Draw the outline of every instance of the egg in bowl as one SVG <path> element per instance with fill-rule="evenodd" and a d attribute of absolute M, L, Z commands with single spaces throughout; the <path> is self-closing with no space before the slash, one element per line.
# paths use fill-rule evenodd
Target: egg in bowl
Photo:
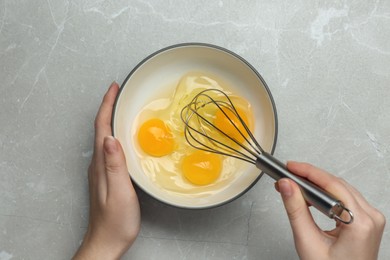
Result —
<path fill-rule="evenodd" d="M 262 174 L 253 166 L 232 158 L 223 158 L 189 149 L 182 135 L 183 126 L 179 115 L 182 107 L 188 103 L 193 95 L 203 88 L 219 88 L 231 94 L 234 100 L 247 116 L 248 123 L 253 125 L 254 134 L 266 151 L 272 153 L 276 143 L 277 125 L 276 112 L 271 94 L 261 76 L 246 62 L 238 56 L 220 47 L 204 44 L 183 44 L 169 47 L 153 54 L 140 63 L 129 75 L 123 84 L 115 104 L 112 120 L 113 135 L 119 139 L 125 152 L 129 173 L 134 183 L 153 197 L 167 204 L 184 208 L 208 208 L 226 203 L 238 197 L 252 187 Z M 146 133 L 150 128 L 159 129 L 161 136 L 165 136 L 167 142 L 159 148 Z M 202 162 L 205 167 L 193 169 Z M 204 175 L 201 174 L 201 169 L 206 169 Z M 226 124 L 221 119 L 219 124 Z M 207 164 L 213 169 L 206 168 Z"/>

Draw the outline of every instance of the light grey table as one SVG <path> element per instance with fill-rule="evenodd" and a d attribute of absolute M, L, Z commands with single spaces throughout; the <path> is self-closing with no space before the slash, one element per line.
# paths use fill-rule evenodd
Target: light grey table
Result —
<path fill-rule="evenodd" d="M 115 80 L 121 83 L 133 67 L 148 54 L 172 44 L 184 42 L 204 42 L 219 45 L 234 51 L 249 61 L 263 75 L 273 94 L 279 114 L 279 132 L 276 156 L 282 160 L 292 159 L 308 161 L 344 178 L 358 188 L 369 201 L 389 217 L 390 173 L 390 1 L 293 1 L 103 1 L 99 0 L 63 1 L 45 0 L 23 1 L 0 0 L 0 259 L 69 259 L 79 245 L 87 226 L 88 214 L 87 168 L 92 155 L 93 120 L 102 97 L 110 83 Z M 251 191 L 228 205 L 209 210 L 191 211 L 176 209 L 161 204 L 140 191 L 139 195 L 142 211 L 142 227 L 139 237 L 124 259 L 297 259 L 289 224 L 279 196 L 274 190 L 272 180 L 265 176 Z M 386 227 L 380 252 L 380 259 L 390 259 L 390 233 Z M 315 213 L 321 227 L 332 228 L 333 222 Z"/>

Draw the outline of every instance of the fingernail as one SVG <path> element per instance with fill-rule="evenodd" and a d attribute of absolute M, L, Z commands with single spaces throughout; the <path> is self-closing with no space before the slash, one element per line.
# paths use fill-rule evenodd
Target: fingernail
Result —
<path fill-rule="evenodd" d="M 117 85 L 118 85 L 116 81 L 113 81 L 110 85 L 109 89 L 115 88 L 113 87 Z"/>
<path fill-rule="evenodd" d="M 279 183 L 277 182 L 275 182 L 274 185 L 275 190 L 279 192 L 280 192 L 279 185 Z"/>
<path fill-rule="evenodd" d="M 106 152 L 111 154 L 117 152 L 118 150 L 117 143 L 114 137 L 112 136 L 106 136 L 104 139 L 104 148 Z"/>
<path fill-rule="evenodd" d="M 283 197 L 288 197 L 292 196 L 293 192 L 293 190 L 290 181 L 286 179 L 280 179 L 278 182 L 278 184 L 279 190 Z"/>

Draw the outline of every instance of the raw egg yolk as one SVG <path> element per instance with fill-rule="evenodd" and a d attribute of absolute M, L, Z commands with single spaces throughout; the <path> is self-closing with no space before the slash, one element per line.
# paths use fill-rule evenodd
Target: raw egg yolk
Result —
<path fill-rule="evenodd" d="M 214 124 L 218 128 L 225 133 L 230 137 L 241 143 L 243 143 L 246 137 L 247 139 L 248 136 L 248 132 L 247 134 L 246 130 L 241 122 L 234 112 L 229 109 L 230 108 L 222 107 L 220 111 L 220 109 L 216 112 Z M 243 110 L 236 108 L 238 114 L 242 119 L 247 127 L 248 125 L 248 119 Z M 244 137 L 239 133 L 243 133 Z"/>
<path fill-rule="evenodd" d="M 183 158 L 182 163 L 182 171 L 185 177 L 192 183 L 198 185 L 206 185 L 211 183 L 215 181 L 220 175 L 222 167 L 222 162 L 220 156 L 216 154 L 206 152 L 204 151 L 198 150 L 193 153 Z"/>
<path fill-rule="evenodd" d="M 139 130 L 138 137 L 139 144 L 143 151 L 152 156 L 159 157 L 170 154 L 174 149 L 174 145 L 175 145 L 172 133 L 165 123 L 162 120 L 154 118 L 147 121 L 142 124 Z"/>

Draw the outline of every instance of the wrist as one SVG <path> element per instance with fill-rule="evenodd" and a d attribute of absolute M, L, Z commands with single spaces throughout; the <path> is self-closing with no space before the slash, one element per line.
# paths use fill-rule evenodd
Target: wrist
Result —
<path fill-rule="evenodd" d="M 126 249 L 122 249 L 117 246 L 112 246 L 98 238 L 91 237 L 88 232 L 87 232 L 81 245 L 79 249 L 76 253 L 73 259 L 92 259 L 96 260 L 103 259 L 119 259 L 123 255 L 127 248 Z"/>

